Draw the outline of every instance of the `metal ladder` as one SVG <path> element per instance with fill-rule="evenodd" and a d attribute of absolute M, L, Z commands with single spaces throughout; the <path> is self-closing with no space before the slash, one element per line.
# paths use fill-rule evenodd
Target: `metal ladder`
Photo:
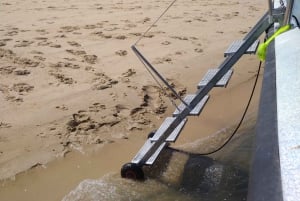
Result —
<path fill-rule="evenodd" d="M 232 43 L 224 53 L 225 59 L 218 68 L 209 70 L 204 77 L 199 83 L 195 94 L 190 94 L 185 97 L 182 102 L 173 114 L 173 116 L 165 119 L 157 131 L 152 135 L 154 136 L 148 138 L 131 162 L 124 164 L 121 170 L 121 176 L 125 178 L 138 179 L 142 179 L 145 177 L 141 166 L 148 165 L 152 165 L 155 161 L 163 149 L 171 142 L 175 142 L 187 121 L 187 116 L 192 116 L 199 115 L 204 107 L 209 98 L 208 94 L 213 87 L 225 87 L 229 81 L 233 72 L 232 67 L 240 58 L 245 53 L 251 54 L 255 53 L 259 43 L 258 37 L 273 24 L 268 12 L 263 15 L 263 16 L 245 37 L 243 40 Z M 154 68 L 134 45 L 132 49 L 135 53 L 143 62 L 147 66 L 154 70 Z"/>

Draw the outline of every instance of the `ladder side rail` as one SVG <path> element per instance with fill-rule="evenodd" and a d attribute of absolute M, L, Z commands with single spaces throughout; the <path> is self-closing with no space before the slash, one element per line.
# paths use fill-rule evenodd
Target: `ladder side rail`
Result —
<path fill-rule="evenodd" d="M 267 12 L 252 29 L 245 37 L 245 41 L 240 47 L 235 54 L 225 59 L 225 61 L 220 65 L 220 69 L 216 74 L 205 87 L 202 88 L 197 91 L 196 95 L 189 105 L 189 107 L 185 107 L 181 112 L 170 125 L 166 131 L 150 149 L 139 162 L 139 165 L 143 165 L 159 147 L 163 143 L 182 121 L 188 116 L 190 112 L 202 99 L 216 84 L 223 76 L 239 59 L 243 54 L 253 43 L 272 23 L 269 20 L 269 13 Z"/>
<path fill-rule="evenodd" d="M 207 85 L 197 91 L 196 95 L 192 101 L 190 103 L 190 108 L 193 109 L 198 103 L 216 84 L 232 67 L 240 58 L 246 51 L 260 36 L 273 23 L 269 21 L 269 13 L 267 12 L 258 22 L 245 37 L 244 39 L 244 43 L 238 48 L 237 52 L 226 58 L 222 64 L 219 67 L 220 70 L 216 73 L 214 77 L 209 81 Z M 182 119 L 185 116 L 181 116 Z"/>
<path fill-rule="evenodd" d="M 256 40 L 257 40 L 259 36 L 271 26 L 274 22 L 275 21 L 268 21 L 268 12 L 266 12 L 256 24 L 247 34 L 243 39 L 244 41 L 248 41 L 247 40 L 256 33 L 259 33 L 255 39 L 253 39 L 252 43 Z"/>

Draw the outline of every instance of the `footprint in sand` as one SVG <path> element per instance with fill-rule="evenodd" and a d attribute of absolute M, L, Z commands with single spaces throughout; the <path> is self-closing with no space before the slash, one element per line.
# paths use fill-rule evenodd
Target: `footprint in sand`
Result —
<path fill-rule="evenodd" d="M 151 21 L 151 18 L 147 17 L 145 17 L 145 18 L 137 22 L 140 23 L 146 23 Z"/>
<path fill-rule="evenodd" d="M 81 47 L 81 45 L 75 41 L 68 41 L 67 43 L 72 46 L 77 47 Z"/>
<path fill-rule="evenodd" d="M 149 33 L 151 32 L 147 33 L 148 34 L 144 35 L 144 38 L 152 38 L 156 35 L 153 33 Z"/>
<path fill-rule="evenodd" d="M 77 35 L 82 35 L 82 33 L 80 32 L 72 32 L 72 34 Z"/>
<path fill-rule="evenodd" d="M 47 59 L 45 57 L 39 56 L 34 56 L 33 58 L 40 61 L 45 61 Z"/>
<path fill-rule="evenodd" d="M 40 61 L 45 61 L 46 59 L 47 58 L 40 56 L 43 55 L 43 52 L 38 51 L 34 50 L 29 53 L 34 54 L 33 58 Z"/>
<path fill-rule="evenodd" d="M 44 40 L 42 41 L 37 43 L 38 46 L 47 46 L 51 45 L 51 42 L 46 41 L 48 40 Z"/>
<path fill-rule="evenodd" d="M 51 42 L 49 45 L 49 47 L 56 48 L 61 48 L 61 45 L 59 44 L 55 44 Z"/>
<path fill-rule="evenodd" d="M 77 61 L 76 58 L 62 58 L 68 61 Z"/>
<path fill-rule="evenodd" d="M 0 67 L 0 74 L 3 75 L 8 75 L 13 73 L 16 68 L 17 67 L 11 66 L 3 66 L 5 67 Z"/>
<path fill-rule="evenodd" d="M 3 38 L 5 39 L 0 39 L 0 47 L 8 45 L 7 44 L 7 42 L 14 40 L 10 38 Z"/>
<path fill-rule="evenodd" d="M 207 19 L 206 19 L 202 17 L 196 17 L 192 20 L 195 20 L 201 22 L 208 22 Z"/>
<path fill-rule="evenodd" d="M 95 29 L 99 27 L 96 25 L 86 25 L 82 28 L 87 29 Z"/>
<path fill-rule="evenodd" d="M 175 55 L 182 55 L 186 53 L 187 52 L 181 51 L 177 51 L 176 50 Z"/>
<path fill-rule="evenodd" d="M 4 95 L 8 95 L 9 93 L 9 87 L 7 85 L 1 84 L 0 85 L 0 93 L 1 91 Z"/>
<path fill-rule="evenodd" d="M 91 66 L 86 66 L 85 69 L 87 71 L 96 71 L 94 70 L 96 69 Z"/>
<path fill-rule="evenodd" d="M 15 53 L 12 51 L 8 49 L 6 49 L 0 48 L 0 58 L 5 58 L 11 60 L 13 63 L 22 65 L 26 67 L 37 67 L 40 63 L 41 62 L 34 61 L 28 58 L 17 57 Z"/>
<path fill-rule="evenodd" d="M 65 51 L 76 56 L 81 55 L 86 55 L 86 52 L 82 50 L 76 50 L 68 49 Z"/>
<path fill-rule="evenodd" d="M 132 68 L 128 69 L 125 73 L 122 73 L 122 76 L 125 77 L 130 77 L 136 74 L 136 71 L 133 69 Z"/>
<path fill-rule="evenodd" d="M 46 35 L 50 33 L 43 29 L 37 29 L 36 32 L 37 32 L 41 35 Z"/>
<path fill-rule="evenodd" d="M 124 137 L 124 135 L 118 135 L 114 136 L 111 131 L 111 128 L 115 126 L 121 122 L 120 118 L 117 117 L 110 113 L 102 116 L 97 116 L 97 122 L 91 116 L 96 114 L 90 114 L 88 111 L 82 110 L 72 115 L 72 119 L 68 121 L 66 125 L 66 133 L 64 141 L 61 143 L 67 146 L 71 144 L 72 145 L 94 144 L 111 143 L 115 140 L 112 139 L 117 138 Z M 98 129 L 103 127 L 99 133 Z M 117 110 L 114 109 L 110 112 L 114 112 Z M 101 104 L 96 103 L 97 106 Z M 94 103 L 92 107 L 95 105 Z M 96 113 L 99 114 L 101 113 Z"/>
<path fill-rule="evenodd" d="M 65 84 L 70 85 L 74 83 L 74 81 L 71 77 L 67 77 L 63 74 L 51 72 L 50 75 L 54 76 L 59 82 Z"/>
<path fill-rule="evenodd" d="M 92 86 L 94 87 L 91 87 L 95 90 L 103 90 L 109 88 L 113 87 L 112 86 L 117 84 L 118 82 L 118 81 L 113 79 L 109 77 L 103 73 L 95 73 L 96 77 L 97 76 L 94 80 L 95 81 L 98 83 Z"/>
<path fill-rule="evenodd" d="M 117 104 L 116 106 L 115 104 L 113 111 L 114 109 L 114 116 L 122 116 L 121 113 L 126 113 L 126 116 L 130 113 L 127 114 L 127 112 L 130 110 L 127 108 L 128 107 L 122 104 Z"/>
<path fill-rule="evenodd" d="M 6 33 L 5 36 L 16 36 L 18 33 L 18 31 L 10 31 Z"/>
<path fill-rule="evenodd" d="M 14 63 L 23 65 L 29 67 L 35 67 L 39 66 L 40 62 L 34 61 L 28 58 L 15 57 L 13 60 Z"/>
<path fill-rule="evenodd" d="M 125 50 L 119 50 L 114 53 L 117 55 L 121 56 L 125 56 L 129 53 Z"/>
<path fill-rule="evenodd" d="M 129 77 L 130 77 L 136 74 L 136 71 L 133 69 L 129 69 L 124 73 L 122 73 L 122 77 L 120 78 L 122 82 L 127 83 L 131 82 L 130 81 Z M 123 94 L 126 96 L 127 96 L 125 93 Z"/>
<path fill-rule="evenodd" d="M 252 6 L 250 5 L 248 9 L 251 11 L 259 11 L 259 8 L 258 8 L 254 6 Z"/>
<path fill-rule="evenodd" d="M 83 62 L 86 62 L 90 64 L 95 64 L 97 61 L 98 57 L 95 55 L 89 55 L 83 50 L 76 50 L 68 49 L 65 51 L 73 55 L 78 56 L 82 56 L 83 58 Z"/>
<path fill-rule="evenodd" d="M 175 80 L 171 79 L 167 79 L 168 83 L 176 90 L 178 95 L 181 97 L 182 97 L 186 94 L 187 90 L 186 87 L 185 87 L 179 83 Z M 168 92 L 167 96 L 173 98 L 173 99 L 177 99 L 177 98 L 170 90 L 166 88 L 167 94 Z"/>
<path fill-rule="evenodd" d="M 34 86 L 30 85 L 26 83 L 16 83 L 18 84 L 14 84 L 11 89 L 16 92 L 20 94 L 18 95 L 24 95 L 24 93 L 28 93 L 34 89 Z"/>
<path fill-rule="evenodd" d="M 96 113 L 102 111 L 100 110 L 105 110 L 106 108 L 107 107 L 103 104 L 97 103 L 93 103 L 93 105 L 91 106 L 89 106 L 89 112 L 93 112 Z"/>
<path fill-rule="evenodd" d="M 7 3 L 2 3 L 2 5 L 5 5 L 8 6 L 13 4 Z"/>
<path fill-rule="evenodd" d="M 123 35 L 119 35 L 119 36 L 114 37 L 119 40 L 125 40 L 127 37 Z"/>
<path fill-rule="evenodd" d="M 172 43 L 169 41 L 165 41 L 160 44 L 164 45 L 170 45 Z"/>
<path fill-rule="evenodd" d="M 56 44 L 52 42 L 46 40 L 49 40 L 47 39 L 41 39 L 41 41 L 36 44 L 39 46 L 48 46 L 54 48 L 61 48 L 61 45 L 60 44 Z"/>
<path fill-rule="evenodd" d="M 141 36 L 143 34 L 139 33 L 130 33 L 129 35 L 137 36 Z"/>
<path fill-rule="evenodd" d="M 129 29 L 133 28 L 137 27 L 137 25 L 132 23 L 128 23 L 128 25 L 127 23 L 123 29 L 124 30 L 131 30 Z"/>
<path fill-rule="evenodd" d="M 76 26 L 64 26 L 59 28 L 62 30 L 58 31 L 58 32 L 62 33 L 63 32 L 72 32 L 76 31 L 80 29 L 80 27 Z"/>
<path fill-rule="evenodd" d="M 15 47 L 27 47 L 34 43 L 34 41 L 31 41 L 24 40 L 20 41 L 15 41 L 18 43 L 13 46 Z"/>
<path fill-rule="evenodd" d="M 148 85 L 142 87 L 143 101 L 141 105 L 143 107 L 149 107 L 153 113 L 154 112 L 156 114 L 161 114 L 165 113 L 167 107 L 164 102 L 162 98 L 162 91 L 159 87 L 155 86 Z"/>
<path fill-rule="evenodd" d="M 16 55 L 12 50 L 8 49 L 0 48 L 0 58 L 2 58 L 13 59 Z"/>
<path fill-rule="evenodd" d="M 25 76 L 30 74 L 31 72 L 31 71 L 24 69 L 18 69 L 20 70 L 16 70 L 15 69 L 14 74 L 20 76 Z"/>
<path fill-rule="evenodd" d="M 152 93 L 153 89 L 155 90 L 155 88 L 152 88 L 154 86 L 146 86 L 146 87 L 145 89 L 144 87 L 142 104 L 138 107 L 134 108 L 129 111 L 125 111 L 125 112 L 129 112 L 129 123 L 127 130 L 131 131 L 134 130 L 142 130 L 145 128 L 153 127 L 154 126 L 152 122 L 147 116 L 146 114 L 150 113 L 148 112 L 154 113 L 158 115 L 165 113 L 166 109 L 166 106 L 155 91 L 153 95 Z"/>
<path fill-rule="evenodd" d="M 12 126 L 12 125 L 8 123 L 2 122 L 0 122 L 0 129 L 7 128 L 13 127 Z"/>
<path fill-rule="evenodd" d="M 58 34 L 60 35 L 55 35 L 54 38 L 66 38 L 68 37 L 64 34 Z"/>
<path fill-rule="evenodd" d="M 72 120 L 70 120 L 67 124 L 67 130 L 71 132 L 73 132 L 77 130 L 77 129 L 81 130 L 83 128 L 79 126 L 81 125 L 80 124 L 86 123 L 90 121 L 91 120 L 89 115 L 87 115 L 85 111 L 78 111 L 78 113 L 74 113 L 72 116 Z"/>
<path fill-rule="evenodd" d="M 155 64 L 162 64 L 166 62 L 168 63 L 172 63 L 172 59 L 173 58 L 169 57 L 165 56 L 167 57 L 157 58 L 152 62 Z"/>
<path fill-rule="evenodd" d="M 198 53 L 203 53 L 203 49 L 199 48 L 195 48 L 194 51 Z"/>
<path fill-rule="evenodd" d="M 0 41 L 0 47 L 6 46 L 6 42 L 2 41 Z"/>
<path fill-rule="evenodd" d="M 105 39 L 111 39 L 112 37 L 112 35 L 110 34 L 105 34 L 101 31 L 97 31 L 99 32 L 94 32 L 90 34 L 94 35 L 99 36 Z"/>
<path fill-rule="evenodd" d="M 87 144 L 99 144 L 105 142 L 106 140 L 100 138 L 99 133 L 95 133 L 94 131 L 101 127 L 106 126 L 112 127 L 113 126 L 120 122 L 116 121 L 114 117 L 111 121 L 103 119 L 102 117 L 101 122 L 97 122 L 93 120 L 88 112 L 84 110 L 80 110 L 72 115 L 72 119 L 67 122 L 66 127 L 67 133 L 65 141 L 64 145 L 65 144 L 80 144 L 78 145 Z"/>
<path fill-rule="evenodd" d="M 170 36 L 170 38 L 181 40 L 188 40 L 188 37 L 182 36 Z"/>
<path fill-rule="evenodd" d="M 94 4 L 93 8 L 97 7 L 96 8 L 96 9 L 101 10 L 103 9 L 102 5 L 97 3 L 98 4 Z"/>
<path fill-rule="evenodd" d="M 238 32 L 241 34 L 247 34 L 248 32 L 249 31 L 241 30 Z"/>
<path fill-rule="evenodd" d="M 46 37 L 35 37 L 34 40 L 43 41 L 45 41 L 49 39 Z"/>
<path fill-rule="evenodd" d="M 17 97 L 13 95 L 10 95 L 10 91 L 11 89 L 6 85 L 0 84 L 0 92 L 1 92 L 5 95 L 5 99 L 6 101 L 15 102 L 23 102 L 23 98 L 21 97 Z"/>
<path fill-rule="evenodd" d="M 64 111 L 68 110 L 68 107 L 67 106 L 63 104 L 64 105 L 58 106 L 57 106 L 54 108 Z"/>
<path fill-rule="evenodd" d="M 29 53 L 34 54 L 36 54 L 41 55 L 45 53 L 35 50 L 33 50 Z"/>
<path fill-rule="evenodd" d="M 95 64 L 96 62 L 98 57 L 95 55 L 84 55 L 84 61 L 90 64 Z"/>
<path fill-rule="evenodd" d="M 79 65 L 68 62 L 58 62 L 53 64 L 50 64 L 50 67 L 59 69 L 62 68 L 78 69 L 81 67 Z"/>
<path fill-rule="evenodd" d="M 199 39 L 199 38 L 192 36 L 188 38 L 194 41 L 200 40 Z"/>
<path fill-rule="evenodd" d="M 7 101 L 19 103 L 23 102 L 23 98 L 21 97 L 11 96 L 7 96 L 6 99 Z"/>
<path fill-rule="evenodd" d="M 2 122 L 0 122 L 0 129 L 4 128 L 8 128 L 12 127 L 12 125 L 8 123 Z"/>

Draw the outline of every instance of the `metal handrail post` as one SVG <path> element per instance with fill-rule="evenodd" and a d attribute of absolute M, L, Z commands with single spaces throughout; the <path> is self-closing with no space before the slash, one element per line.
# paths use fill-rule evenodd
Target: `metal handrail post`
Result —
<path fill-rule="evenodd" d="M 287 5 L 285 15 L 284 21 L 284 25 L 286 25 L 290 23 L 291 16 L 292 12 L 293 4 L 294 4 L 294 0 L 287 0 Z"/>
<path fill-rule="evenodd" d="M 269 22 L 272 22 L 273 20 L 273 12 L 274 4 L 273 0 L 269 0 L 268 2 L 269 6 Z"/>

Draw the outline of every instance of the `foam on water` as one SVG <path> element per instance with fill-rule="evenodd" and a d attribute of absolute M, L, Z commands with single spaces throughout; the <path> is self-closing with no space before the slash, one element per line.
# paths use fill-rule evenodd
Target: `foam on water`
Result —
<path fill-rule="evenodd" d="M 98 180 L 86 180 L 82 182 L 72 191 L 68 195 L 64 197 L 63 201 L 124 201 L 157 200 L 190 200 L 185 198 L 186 196 L 181 195 L 178 193 L 176 193 L 174 189 L 168 187 L 168 185 L 156 181 L 152 179 L 149 179 L 144 182 L 137 182 L 129 180 L 119 178 L 119 175 L 108 175 Z"/>

